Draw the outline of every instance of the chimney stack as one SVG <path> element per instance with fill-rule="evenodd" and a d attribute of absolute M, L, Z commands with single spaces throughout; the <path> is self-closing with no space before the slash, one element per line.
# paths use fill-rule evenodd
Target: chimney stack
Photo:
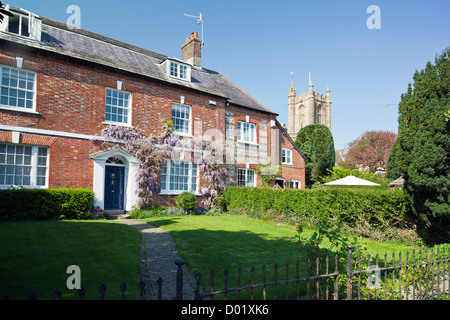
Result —
<path fill-rule="evenodd" d="M 201 67 L 201 47 L 202 41 L 198 38 L 198 34 L 197 32 L 193 32 L 190 37 L 187 38 L 185 43 L 182 46 L 182 60 L 192 65 L 196 66 Z"/>

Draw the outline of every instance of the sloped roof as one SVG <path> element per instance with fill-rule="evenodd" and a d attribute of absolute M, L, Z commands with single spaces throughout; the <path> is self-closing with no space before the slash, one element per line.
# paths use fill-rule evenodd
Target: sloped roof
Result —
<path fill-rule="evenodd" d="M 1 33 L 2 38 L 11 41 L 32 47 L 104 65 L 143 76 L 162 81 L 227 98 L 229 103 L 256 110 L 277 115 L 274 111 L 267 108 L 253 98 L 243 90 L 224 77 L 218 72 L 195 66 L 191 66 L 191 82 L 176 79 L 169 77 L 162 63 L 171 57 L 145 49 L 81 29 L 69 28 L 66 24 L 42 17 L 42 34 L 40 42 L 27 40 L 7 33 Z"/>

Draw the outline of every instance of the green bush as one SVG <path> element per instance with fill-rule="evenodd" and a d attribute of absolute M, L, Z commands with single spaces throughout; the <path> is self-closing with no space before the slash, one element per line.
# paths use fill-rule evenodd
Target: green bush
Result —
<path fill-rule="evenodd" d="M 86 189 L 72 189 L 67 188 L 63 189 L 28 189 L 0 190 L 0 220 L 22 220 L 29 219 L 36 220 L 59 219 L 75 219 L 77 220 L 89 218 L 93 205 L 94 194 L 92 190 Z"/>
<path fill-rule="evenodd" d="M 236 187 L 228 187 L 222 201 L 226 203 L 225 207 L 231 213 L 243 214 L 263 218 L 267 216 L 277 218 L 281 218 L 288 222 L 298 223 L 307 220 L 312 220 L 326 222 L 333 221 L 337 223 L 345 223 L 351 225 L 367 225 L 381 229 L 389 227 L 405 227 L 408 223 L 406 218 L 409 208 L 402 190 L 391 190 L 378 187 L 345 187 L 304 190 Z"/>
<path fill-rule="evenodd" d="M 186 192 L 184 192 L 177 196 L 177 200 L 176 207 L 188 213 L 193 212 L 194 210 L 197 206 L 197 200 L 195 195 L 189 192 L 184 191 Z"/>

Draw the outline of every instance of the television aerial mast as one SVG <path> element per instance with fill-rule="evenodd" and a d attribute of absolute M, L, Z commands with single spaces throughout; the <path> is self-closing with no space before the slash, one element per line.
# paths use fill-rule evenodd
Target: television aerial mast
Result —
<path fill-rule="evenodd" d="M 197 16 L 186 14 L 184 14 L 185 16 L 190 17 L 197 19 L 197 24 L 201 24 L 201 33 L 202 31 L 201 39 L 202 43 L 201 44 L 202 49 L 204 45 L 203 36 L 203 16 L 201 12 L 200 11 L 198 16 Z"/>

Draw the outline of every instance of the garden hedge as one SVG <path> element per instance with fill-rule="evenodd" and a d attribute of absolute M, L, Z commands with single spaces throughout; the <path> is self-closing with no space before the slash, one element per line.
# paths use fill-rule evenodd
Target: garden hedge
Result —
<path fill-rule="evenodd" d="M 361 187 L 357 188 L 337 187 L 301 190 L 261 188 L 235 187 L 227 187 L 227 191 L 223 194 L 221 199 L 222 205 L 231 213 L 239 213 L 258 216 L 283 216 L 292 221 L 300 221 L 305 217 L 311 217 L 323 220 L 352 223 L 359 222 L 367 223 L 373 226 L 393 226 L 405 224 L 410 209 L 402 190 L 395 190 L 376 187 Z"/>
<path fill-rule="evenodd" d="M 7 220 L 23 220 L 28 219 L 35 220 L 58 219 L 87 219 L 90 215 L 93 207 L 94 191 L 87 189 L 75 189 L 64 188 L 60 189 L 16 189 L 0 190 L 0 219 L 4 221 Z"/>

